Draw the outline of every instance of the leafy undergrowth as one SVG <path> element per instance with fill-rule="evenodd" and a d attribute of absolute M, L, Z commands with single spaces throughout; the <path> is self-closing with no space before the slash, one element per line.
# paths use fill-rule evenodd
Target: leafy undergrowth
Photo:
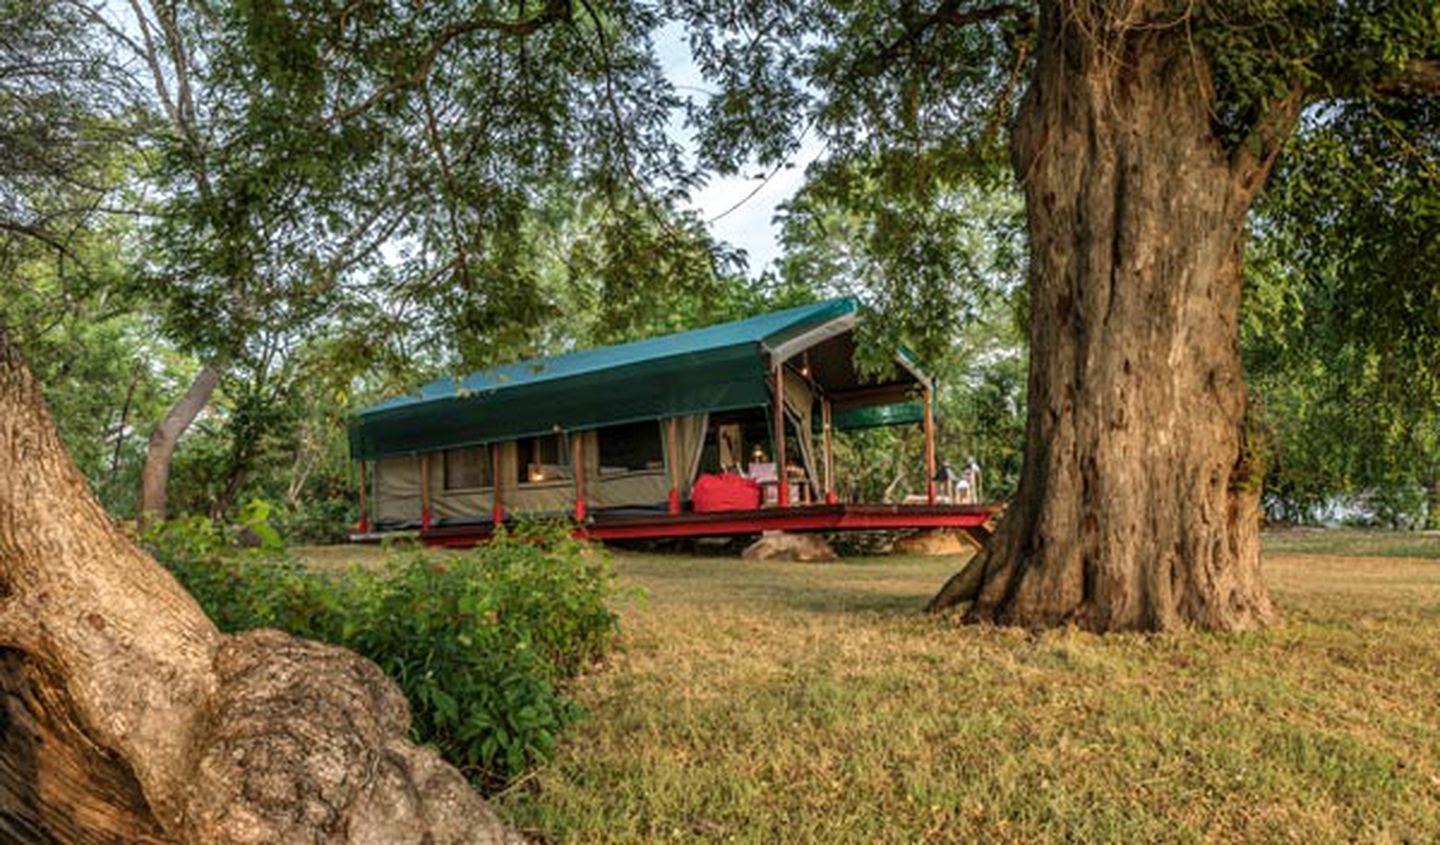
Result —
<path fill-rule="evenodd" d="M 1440 639 L 1440 562 L 1284 555 L 1267 558 L 1267 573 L 1286 620 L 1273 631 L 1247 634 L 1101 637 L 1069 630 L 1036 635 L 925 617 L 917 609 L 955 566 L 955 561 L 883 558 L 814 565 L 623 555 L 615 563 L 622 582 L 647 589 L 648 605 L 624 610 L 624 647 L 610 667 L 585 679 L 576 694 L 591 713 L 533 780 L 498 797 L 499 808 L 513 821 L 548 842 L 732 841 L 737 842 L 1431 842 L 1440 840 L 1440 682 L 1434 650 Z"/>
<path fill-rule="evenodd" d="M 617 616 L 606 606 L 612 589 L 608 558 L 554 530 L 533 526 L 465 554 L 439 554 L 414 551 L 387 554 L 382 565 L 341 569 L 310 567 L 280 549 L 278 538 L 257 530 L 265 545 L 249 552 L 229 549 L 221 532 L 201 520 L 169 525 L 146 538 L 150 546 L 224 631 L 271 628 L 347 647 L 374 660 L 404 690 L 412 710 L 412 734 L 462 769 L 485 791 L 495 791 L 552 755 L 557 740 L 584 712 L 563 686 L 607 653 L 616 634 Z"/>

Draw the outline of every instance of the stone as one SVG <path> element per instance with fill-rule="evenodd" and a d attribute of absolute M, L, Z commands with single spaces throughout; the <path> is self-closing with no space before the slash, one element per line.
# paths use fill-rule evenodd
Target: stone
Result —
<path fill-rule="evenodd" d="M 807 562 L 838 561 L 838 556 L 828 542 L 821 535 L 778 532 L 764 532 L 761 538 L 746 548 L 742 553 L 742 558 L 746 560 L 774 560 Z"/>
<path fill-rule="evenodd" d="M 896 539 L 891 548 L 891 554 L 915 556 L 971 556 L 977 552 L 977 545 L 963 532 L 951 529 L 929 529 Z"/>

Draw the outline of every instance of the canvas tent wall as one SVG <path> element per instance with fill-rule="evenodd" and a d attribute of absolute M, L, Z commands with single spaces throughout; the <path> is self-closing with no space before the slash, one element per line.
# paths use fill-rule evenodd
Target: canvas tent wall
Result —
<path fill-rule="evenodd" d="M 775 372 L 783 373 L 784 414 L 800 452 L 787 457 L 803 464 L 811 480 L 817 477 L 816 421 L 820 392 L 835 390 L 856 408 L 895 400 L 917 384 L 917 374 L 902 370 L 878 383 L 855 370 L 853 330 L 859 312 L 854 299 L 842 298 L 668 336 L 516 363 L 426 385 L 415 395 L 395 398 L 357 413 L 349 429 L 352 458 L 372 463 L 370 495 L 377 524 L 393 526 L 419 522 L 422 501 L 428 502 L 433 520 L 490 520 L 498 496 L 506 514 L 569 512 L 576 499 L 574 456 L 578 446 L 585 498 L 591 508 L 661 507 L 673 488 L 684 498 L 699 471 L 712 414 L 772 408 Z M 629 455 L 627 466 L 611 465 L 605 454 Z"/>
<path fill-rule="evenodd" d="M 499 478 L 501 502 L 508 513 L 538 515 L 568 513 L 574 509 L 575 474 L 570 462 L 575 438 L 580 439 L 585 495 L 589 508 L 665 508 L 672 482 L 672 460 L 681 495 L 686 497 L 699 472 L 700 455 L 707 429 L 707 414 L 675 418 L 674 455 L 667 432 L 668 421 L 654 421 L 555 435 L 560 463 L 545 466 L 546 478 L 530 478 L 530 464 L 521 453 L 525 443 L 516 441 L 385 458 L 375 462 L 372 473 L 373 519 L 378 528 L 419 526 L 423 501 L 430 504 L 432 519 L 438 524 L 491 520 L 495 502 L 495 481 Z M 640 456 L 639 460 L 604 462 L 607 451 L 601 444 L 607 437 L 624 452 Z M 635 434 L 648 427 L 655 460 L 646 462 L 647 444 L 635 444 Z M 428 490 L 422 495 L 422 478 Z M 469 473 L 457 472 L 462 465 Z"/>

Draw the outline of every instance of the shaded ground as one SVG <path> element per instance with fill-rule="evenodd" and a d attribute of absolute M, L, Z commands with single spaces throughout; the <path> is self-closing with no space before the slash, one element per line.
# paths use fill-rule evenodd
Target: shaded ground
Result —
<path fill-rule="evenodd" d="M 555 842 L 735 841 L 740 842 L 1201 842 L 1440 841 L 1440 562 L 1395 557 L 1382 536 L 1370 535 L 1369 557 L 1298 553 L 1296 543 L 1267 541 L 1266 573 L 1286 619 L 1278 629 L 1255 634 L 1098 637 L 1068 630 L 1033 636 L 1021 631 L 967 626 L 918 614 L 919 606 L 958 565 L 955 560 L 876 558 L 806 565 L 673 556 L 617 555 L 621 583 L 649 593 L 623 605 L 625 650 L 577 690 L 592 715 L 563 744 L 556 762 L 497 802 L 509 818 Z"/>

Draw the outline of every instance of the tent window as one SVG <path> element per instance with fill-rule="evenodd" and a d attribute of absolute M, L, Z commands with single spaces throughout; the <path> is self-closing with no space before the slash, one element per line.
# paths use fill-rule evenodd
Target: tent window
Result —
<path fill-rule="evenodd" d="M 571 456 L 564 435 L 556 434 L 539 437 L 522 439 L 517 442 L 518 454 L 518 475 L 517 480 L 519 484 L 531 484 L 573 479 Z"/>
<path fill-rule="evenodd" d="M 492 487 L 493 480 L 489 457 L 489 448 L 484 445 L 464 448 L 445 450 L 443 454 L 443 484 L 445 491 L 454 490 Z"/>
<path fill-rule="evenodd" d="M 660 423 L 653 421 L 636 423 L 602 428 L 598 430 L 598 446 L 601 477 L 630 472 L 664 470 L 664 458 Z"/>

